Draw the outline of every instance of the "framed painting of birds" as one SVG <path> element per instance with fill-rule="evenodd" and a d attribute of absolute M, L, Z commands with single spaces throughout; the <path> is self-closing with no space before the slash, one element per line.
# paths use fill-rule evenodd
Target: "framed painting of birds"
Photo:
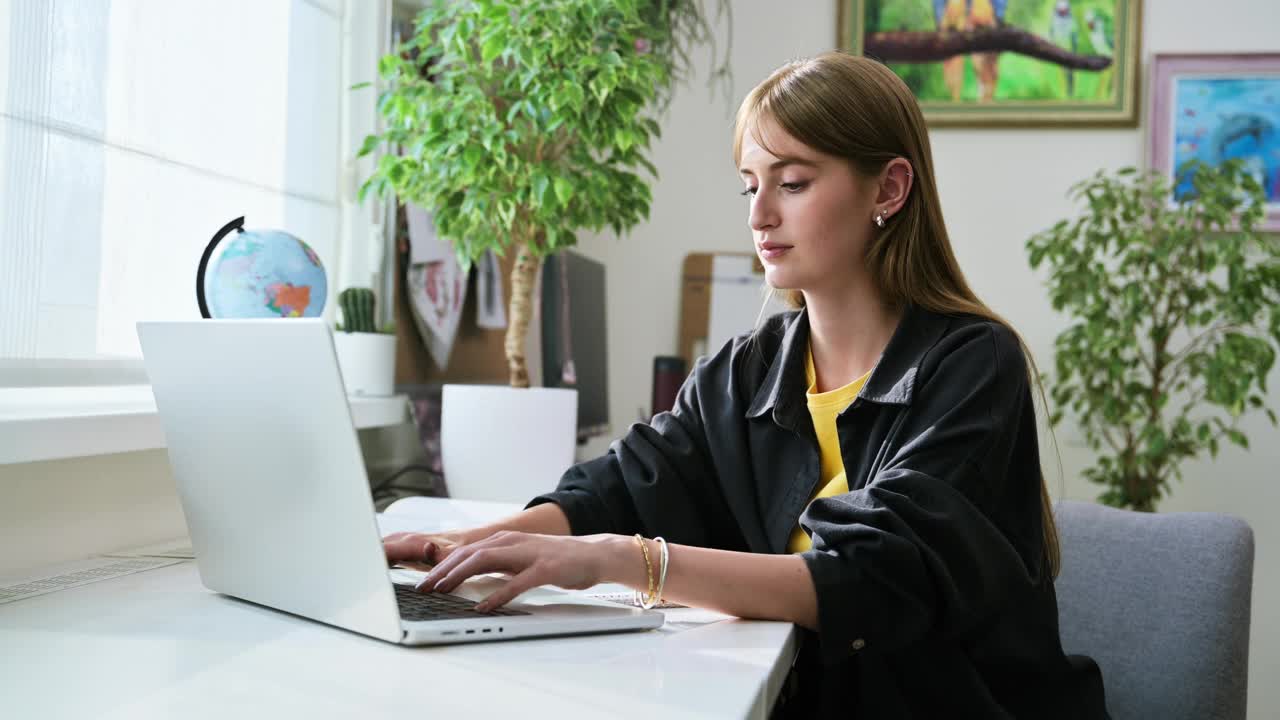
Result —
<path fill-rule="evenodd" d="M 1136 126 L 1140 55 L 1140 0 L 838 0 L 838 46 L 847 52 L 878 58 L 895 71 L 916 94 L 927 119 L 932 126 L 1014 126 L 1075 125 Z"/>

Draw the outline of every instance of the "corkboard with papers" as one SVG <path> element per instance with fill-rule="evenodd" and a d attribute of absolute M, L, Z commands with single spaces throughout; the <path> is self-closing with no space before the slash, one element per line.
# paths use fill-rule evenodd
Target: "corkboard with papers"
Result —
<path fill-rule="evenodd" d="M 692 369 L 697 357 L 716 353 L 730 338 L 753 329 L 757 321 L 786 309 L 779 298 L 769 298 L 764 279 L 764 269 L 753 253 L 722 253 L 690 253 L 686 255 L 682 268 L 679 338 L 678 353 L 685 359 L 686 367 Z"/>
<path fill-rule="evenodd" d="M 505 330 L 482 329 L 476 325 L 476 283 L 468 283 L 462 317 L 447 368 L 439 368 L 430 356 L 413 320 L 408 295 L 404 288 L 405 278 L 409 257 L 407 252 L 400 252 L 397 259 L 395 319 L 396 323 L 397 349 L 395 384 L 466 383 L 505 384 L 509 380 L 504 350 Z M 510 292 L 510 270 L 514 255 L 510 254 L 500 261 L 506 298 Z"/>

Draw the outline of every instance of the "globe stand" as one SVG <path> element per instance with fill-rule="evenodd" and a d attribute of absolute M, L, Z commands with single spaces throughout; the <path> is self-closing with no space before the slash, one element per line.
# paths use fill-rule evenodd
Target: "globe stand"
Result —
<path fill-rule="evenodd" d="M 240 233 L 244 233 L 244 215 L 228 223 L 217 232 L 204 250 L 198 266 L 196 282 L 196 291 L 199 308 L 203 318 L 208 319 L 212 318 L 207 305 L 204 287 L 204 278 L 208 263 L 215 249 L 224 237 L 234 230 Z"/>

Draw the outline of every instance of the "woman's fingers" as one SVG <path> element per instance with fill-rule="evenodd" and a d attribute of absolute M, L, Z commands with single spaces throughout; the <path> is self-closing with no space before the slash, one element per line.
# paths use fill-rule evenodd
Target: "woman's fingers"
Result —
<path fill-rule="evenodd" d="M 538 580 L 536 570 L 532 566 L 512 577 L 509 582 L 476 605 L 476 611 L 481 612 L 487 612 L 503 606 L 510 602 L 523 593 L 538 585 L 543 584 Z"/>
<path fill-rule="evenodd" d="M 461 546 L 451 546 L 447 552 L 439 553 L 440 557 L 436 558 L 435 566 L 417 587 L 428 591 L 459 563 L 463 562 L 474 553 L 484 549 L 509 546 L 519 543 L 523 534 L 503 531 L 477 542 Z"/>
<path fill-rule="evenodd" d="M 471 577 L 496 572 L 514 576 L 504 587 L 488 597 L 482 604 L 484 609 L 491 609 L 505 604 L 535 585 L 554 585 L 570 589 L 586 588 L 596 583 L 596 575 L 592 569 L 593 553 L 598 553 L 597 545 L 566 537 L 553 537 L 515 532 L 494 534 L 485 540 L 455 548 L 426 575 L 417 589 L 424 592 L 450 592 Z"/>
<path fill-rule="evenodd" d="M 450 553 L 455 546 L 453 542 L 444 537 L 418 533 L 402 533 L 399 537 L 389 536 L 383 539 L 384 551 L 389 562 L 413 562 L 429 564 L 437 563 Z"/>
<path fill-rule="evenodd" d="M 451 563 L 449 567 L 437 568 L 428 575 L 428 580 L 439 571 L 444 572 L 435 581 L 434 587 L 425 581 L 422 586 L 441 592 L 450 592 L 467 579 L 474 576 L 494 572 L 504 572 L 512 574 L 518 574 L 531 564 L 531 559 L 523 548 L 507 546 L 478 548 L 471 550 L 459 561 Z"/>
<path fill-rule="evenodd" d="M 388 537 L 383 540 L 384 551 L 389 561 L 396 562 L 407 560 L 424 561 L 426 546 L 431 542 L 427 536 L 414 534 L 405 534 L 399 537 Z"/>

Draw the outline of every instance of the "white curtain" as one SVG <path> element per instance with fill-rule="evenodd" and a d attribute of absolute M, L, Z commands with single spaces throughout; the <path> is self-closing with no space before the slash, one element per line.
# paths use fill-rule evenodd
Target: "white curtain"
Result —
<path fill-rule="evenodd" d="M 213 233 L 236 216 L 246 215 L 246 228 L 279 228 L 302 238 L 320 255 L 334 289 L 344 192 L 339 191 L 344 143 L 343 0 L 0 0 L 0 359 L 137 357 L 136 320 L 197 318 L 195 265 Z"/>

